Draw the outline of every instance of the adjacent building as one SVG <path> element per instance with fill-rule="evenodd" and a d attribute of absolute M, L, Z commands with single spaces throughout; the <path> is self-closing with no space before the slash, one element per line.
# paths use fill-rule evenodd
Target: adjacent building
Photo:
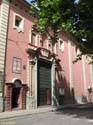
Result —
<path fill-rule="evenodd" d="M 92 102 L 93 72 L 93 66 L 88 64 L 90 59 L 86 56 L 82 56 L 82 59 L 76 63 L 73 63 L 73 61 L 77 56 L 80 52 L 66 34 L 62 33 L 59 34 L 59 38 L 58 43 L 56 43 L 54 47 L 54 51 L 52 54 L 52 45 L 47 35 L 43 34 L 43 35 L 33 30 L 34 21 L 34 17 L 30 16 L 30 4 L 23 0 L 0 0 L 0 93 L 0 108 L 6 111 L 22 109 L 28 109 L 37 108 L 43 106 L 54 106 L 64 105 L 68 103 L 83 103 Z"/>

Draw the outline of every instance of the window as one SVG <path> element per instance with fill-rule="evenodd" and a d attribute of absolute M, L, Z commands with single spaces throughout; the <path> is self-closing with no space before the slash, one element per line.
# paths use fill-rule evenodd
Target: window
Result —
<path fill-rule="evenodd" d="M 51 51 L 52 53 L 52 43 L 50 41 L 50 37 L 48 35 L 47 45 L 47 49 Z"/>
<path fill-rule="evenodd" d="M 29 31 L 29 43 L 33 45 L 36 45 L 37 46 L 39 41 L 37 40 L 39 39 L 38 35 L 33 29 L 32 27 Z"/>
<path fill-rule="evenodd" d="M 81 60 L 82 59 L 82 55 L 80 50 L 77 46 L 75 49 L 75 56 L 76 60 Z"/>
<path fill-rule="evenodd" d="M 14 14 L 14 17 L 13 26 L 16 30 L 17 29 L 18 32 L 24 32 L 24 18 L 18 15 L 19 14 Z"/>
<path fill-rule="evenodd" d="M 22 68 L 21 70 L 22 66 L 22 60 L 19 58 L 13 57 L 13 68 L 12 68 L 14 73 L 21 73 L 21 72 Z"/>
<path fill-rule="evenodd" d="M 40 40 L 40 47 L 43 47 L 43 40 Z"/>
<path fill-rule="evenodd" d="M 59 43 L 59 48 L 63 53 L 64 51 L 64 40 L 63 42 L 60 38 Z"/>
<path fill-rule="evenodd" d="M 52 44 L 50 42 L 48 45 L 48 48 L 51 52 L 52 50 Z"/>
<path fill-rule="evenodd" d="M 35 45 L 36 39 L 36 34 L 33 32 L 32 31 L 31 38 L 31 44 L 34 45 Z"/>
<path fill-rule="evenodd" d="M 76 56 L 80 55 L 81 54 L 79 48 L 77 48 L 76 51 Z"/>
<path fill-rule="evenodd" d="M 40 33 L 39 35 L 39 46 L 42 47 L 43 47 L 43 37 Z"/>

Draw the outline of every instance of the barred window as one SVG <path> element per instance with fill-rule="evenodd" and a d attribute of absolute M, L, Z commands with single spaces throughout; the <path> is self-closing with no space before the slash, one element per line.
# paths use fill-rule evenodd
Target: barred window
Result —
<path fill-rule="evenodd" d="M 13 72 L 16 73 L 21 73 L 22 71 L 22 60 L 19 58 L 13 57 Z"/>

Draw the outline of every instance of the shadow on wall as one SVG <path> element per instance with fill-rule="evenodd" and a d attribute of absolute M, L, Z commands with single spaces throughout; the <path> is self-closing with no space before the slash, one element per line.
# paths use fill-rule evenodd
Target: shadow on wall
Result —
<path fill-rule="evenodd" d="M 56 81 L 54 95 L 55 95 L 54 98 L 54 103 L 56 106 L 63 105 L 67 104 L 76 103 L 75 97 L 74 94 L 74 88 L 72 88 L 72 91 L 69 86 L 70 86 L 70 84 L 67 80 L 65 76 L 65 72 L 62 68 L 60 64 L 58 62 L 56 69 Z"/>
<path fill-rule="evenodd" d="M 76 97 L 75 95 L 74 88 L 71 89 L 70 86 L 70 84 L 67 80 L 65 75 L 65 71 L 64 71 L 59 63 L 58 62 L 56 69 L 56 81 L 54 93 L 54 101 L 53 99 L 55 106 L 70 104 L 84 104 L 88 103 L 87 97 L 83 95 L 79 96 L 81 97 Z M 90 96 L 89 97 L 90 99 Z"/>

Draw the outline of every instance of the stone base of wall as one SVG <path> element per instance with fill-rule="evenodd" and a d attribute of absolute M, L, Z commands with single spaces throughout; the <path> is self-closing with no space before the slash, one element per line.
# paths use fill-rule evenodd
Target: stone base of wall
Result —
<path fill-rule="evenodd" d="M 3 110 L 3 99 L 1 95 L 0 97 L 0 112 L 4 111 Z"/>
<path fill-rule="evenodd" d="M 86 97 L 87 96 L 75 96 L 75 99 L 76 103 L 80 104 L 84 104 L 88 103 L 88 101 Z"/>
<path fill-rule="evenodd" d="M 36 109 L 36 104 L 37 106 L 35 98 L 30 96 L 27 96 L 26 105 L 26 109 Z"/>

